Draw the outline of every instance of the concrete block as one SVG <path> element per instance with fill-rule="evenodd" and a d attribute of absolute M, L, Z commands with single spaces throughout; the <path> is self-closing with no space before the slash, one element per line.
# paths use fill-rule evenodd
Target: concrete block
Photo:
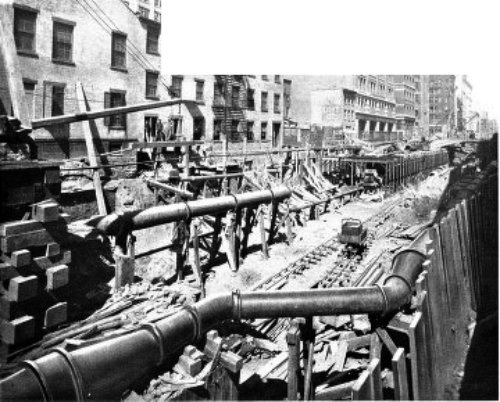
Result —
<path fill-rule="evenodd" d="M 0 299 L 0 318 L 6 319 L 7 320 L 11 320 L 15 318 L 18 313 L 18 306 L 16 302 L 9 300 L 7 296 L 1 296 Z"/>
<path fill-rule="evenodd" d="M 29 316 L 25 316 L 9 321 L 3 320 L 0 325 L 0 335 L 3 342 L 9 345 L 16 345 L 21 344 L 33 339 L 35 332 L 35 321 L 33 317 Z"/>
<path fill-rule="evenodd" d="M 54 257 L 60 254 L 61 250 L 60 251 L 60 246 L 58 243 L 52 242 L 50 243 L 48 243 L 46 247 L 46 257 Z"/>
<path fill-rule="evenodd" d="M 59 265 L 54 267 L 49 268 L 46 270 L 47 282 L 47 290 L 53 290 L 59 288 L 68 284 L 69 282 L 69 267 L 66 265 Z"/>
<path fill-rule="evenodd" d="M 21 302 L 32 298 L 37 296 L 38 290 L 38 278 L 34 275 L 26 277 L 20 276 L 13 278 L 9 281 L 9 286 L 7 296 L 9 300 L 17 302 Z"/>
<path fill-rule="evenodd" d="M 37 204 L 33 205 L 33 218 L 38 221 L 46 223 L 47 222 L 53 222 L 59 220 L 59 205 L 54 202 L 50 202 L 46 203 Z"/>
<path fill-rule="evenodd" d="M 229 352 L 222 352 L 221 357 L 221 362 L 223 367 L 234 373 L 237 373 L 241 371 L 243 363 L 243 359 L 238 355 L 232 352 L 227 351 Z"/>
<path fill-rule="evenodd" d="M 48 308 L 45 313 L 44 324 L 44 328 L 51 328 L 57 325 L 66 321 L 67 319 L 67 302 L 62 302 Z"/>
<path fill-rule="evenodd" d="M 9 259 L 12 265 L 17 268 L 26 266 L 30 264 L 31 262 L 31 253 L 30 251 L 26 249 L 22 249 L 22 250 L 13 251 L 10 256 Z"/>
<path fill-rule="evenodd" d="M 195 376 L 200 373 L 200 372 L 202 368 L 202 363 L 201 359 L 193 359 L 188 356 L 182 354 L 179 358 L 178 364 L 181 369 L 185 372 L 191 376 Z"/>
<path fill-rule="evenodd" d="M 0 282 L 6 281 L 19 275 L 18 271 L 10 264 L 8 263 L 0 263 Z"/>

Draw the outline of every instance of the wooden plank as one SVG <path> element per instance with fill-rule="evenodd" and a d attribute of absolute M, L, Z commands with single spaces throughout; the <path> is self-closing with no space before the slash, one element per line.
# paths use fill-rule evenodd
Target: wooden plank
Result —
<path fill-rule="evenodd" d="M 0 282 L 6 281 L 19 275 L 18 271 L 11 264 L 7 263 L 0 263 Z"/>
<path fill-rule="evenodd" d="M 9 300 L 17 302 L 21 302 L 32 298 L 36 296 L 38 292 L 38 278 L 33 275 L 26 277 L 20 276 L 13 278 L 9 281 L 9 286 L 7 296 Z"/>
<path fill-rule="evenodd" d="M 381 369 L 381 362 L 379 358 L 376 358 L 371 360 L 366 370 L 369 372 L 369 379 L 372 395 L 374 400 L 382 400 L 383 398 L 382 390 Z"/>
<path fill-rule="evenodd" d="M 381 343 L 377 333 L 373 333 L 371 334 L 370 347 L 370 360 L 376 359 L 380 359 L 381 357 Z"/>
<path fill-rule="evenodd" d="M 369 400 L 373 400 L 372 388 L 370 382 L 370 375 L 368 370 L 364 370 L 359 377 L 355 383 L 352 388 L 352 400 L 359 400 L 364 401 Z"/>
<path fill-rule="evenodd" d="M 45 246 L 47 243 L 55 241 L 52 236 L 47 230 L 43 229 L 30 232 L 1 238 L 0 243 L 1 250 L 5 253 L 9 253 L 18 250 L 36 246 Z"/>
<path fill-rule="evenodd" d="M 42 269 L 45 270 L 52 267 L 59 265 L 66 265 L 71 263 L 71 250 L 65 250 L 58 258 L 42 256 L 43 257 L 35 257 L 32 262 L 34 267 L 38 269 Z"/>
<path fill-rule="evenodd" d="M 107 215 L 107 210 L 99 170 L 96 169 L 92 171 L 93 180 L 98 208 L 100 215 Z M 85 123 L 83 121 L 81 125 L 85 138 L 88 157 L 91 165 L 94 166 L 98 165 L 96 152 L 94 147 L 93 136 L 91 129 L 90 123 Z M 79 110 L 82 112 L 89 110 L 86 104 L 84 92 L 81 82 L 76 83 L 76 91 Z"/>
<path fill-rule="evenodd" d="M 398 348 L 394 354 L 392 358 L 392 366 L 394 381 L 394 390 L 395 400 L 409 400 L 408 383 L 407 373 L 406 366 L 406 359 L 405 352 L 404 348 Z"/>
<path fill-rule="evenodd" d="M 396 345 L 395 344 L 390 336 L 385 329 L 381 328 L 377 328 L 376 331 L 377 334 L 380 338 L 391 354 L 392 354 L 396 353 L 397 349 Z"/>
<path fill-rule="evenodd" d="M 11 321 L 0 319 L 0 334 L 2 341 L 9 345 L 17 345 L 22 344 L 34 338 L 35 332 L 35 319 L 31 316 L 25 316 L 18 318 Z"/>
<path fill-rule="evenodd" d="M 33 219 L 29 220 L 13 221 L 0 224 L 0 237 L 5 237 L 7 236 L 26 233 L 44 229 L 65 231 L 67 226 L 67 219 L 69 219 L 68 214 L 60 214 L 60 218 L 56 222 L 44 223 L 38 221 Z"/>

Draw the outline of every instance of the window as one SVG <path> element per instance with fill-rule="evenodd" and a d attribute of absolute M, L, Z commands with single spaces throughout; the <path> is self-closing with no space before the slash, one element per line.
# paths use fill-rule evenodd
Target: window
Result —
<path fill-rule="evenodd" d="M 36 13 L 14 8 L 14 33 L 15 43 L 18 51 L 30 53 L 34 54 L 36 51 L 35 41 L 36 27 Z"/>
<path fill-rule="evenodd" d="M 254 139 L 254 122 L 252 121 L 247 121 L 247 131 L 246 136 L 248 141 L 253 141 Z"/>
<path fill-rule="evenodd" d="M 158 72 L 151 72 L 147 71 L 146 74 L 146 98 L 158 98 L 157 91 L 157 86 L 159 74 Z"/>
<path fill-rule="evenodd" d="M 157 22 L 161 22 L 161 13 L 157 11 L 155 11 L 154 14 L 154 20 Z"/>
<path fill-rule="evenodd" d="M 266 140 L 267 134 L 267 122 L 261 122 L 261 140 Z"/>
<path fill-rule="evenodd" d="M 202 80 L 196 80 L 196 101 L 199 102 L 203 102 L 204 100 L 204 81 Z"/>
<path fill-rule="evenodd" d="M 154 54 L 158 55 L 159 53 L 159 39 L 160 31 L 156 28 L 152 27 L 148 27 L 147 34 L 146 48 L 146 52 L 150 54 Z"/>
<path fill-rule="evenodd" d="M 222 106 L 225 105 L 224 96 L 223 91 L 224 93 L 223 84 L 221 83 L 216 83 L 218 82 L 214 83 L 214 105 L 218 106 Z"/>
<path fill-rule="evenodd" d="M 277 84 L 281 83 L 281 79 L 280 75 L 276 75 L 274 76 L 275 78 L 275 83 L 279 83 Z"/>
<path fill-rule="evenodd" d="M 54 21 L 53 28 L 53 51 L 52 56 L 53 60 L 67 62 L 72 62 L 72 51 L 73 29 L 73 25 L 63 23 Z"/>
<path fill-rule="evenodd" d="M 231 103 L 233 107 L 239 107 L 240 105 L 240 98 L 239 100 L 240 94 L 240 90 L 239 86 L 232 86 L 232 91 L 231 95 L 232 97 L 232 101 Z"/>
<path fill-rule="evenodd" d="M 28 115 L 30 121 L 34 118 L 34 107 L 35 91 L 36 81 L 29 80 L 27 79 L 23 79 L 23 83 L 25 95 L 26 103 L 28 107 Z"/>
<path fill-rule="evenodd" d="M 155 0 L 154 4 L 156 8 L 157 7 L 161 7 L 161 0 Z"/>
<path fill-rule="evenodd" d="M 214 128 L 213 139 L 216 140 L 220 140 L 221 136 L 222 128 L 222 121 L 217 119 L 215 120 L 214 121 Z"/>
<path fill-rule="evenodd" d="M 274 113 L 280 113 L 280 94 L 274 94 Z"/>
<path fill-rule="evenodd" d="M 145 18 L 149 19 L 149 9 L 139 6 L 140 7 L 138 7 L 140 15 Z"/>
<path fill-rule="evenodd" d="M 52 93 L 51 112 L 51 116 L 56 116 L 63 115 L 64 113 L 64 97 L 65 87 L 61 85 L 54 85 L 52 88 Z"/>
<path fill-rule="evenodd" d="M 254 95 L 255 91 L 252 89 L 248 89 L 247 92 L 247 108 L 252 111 L 255 110 L 255 102 Z"/>
<path fill-rule="evenodd" d="M 172 96 L 175 97 L 181 98 L 182 96 L 182 87 L 183 77 L 181 76 L 172 76 Z"/>
<path fill-rule="evenodd" d="M 111 66 L 112 68 L 125 69 L 126 67 L 126 42 L 127 38 L 124 34 L 113 32 L 112 35 L 112 55 Z"/>
<path fill-rule="evenodd" d="M 267 112 L 268 110 L 268 93 L 266 92 L 262 92 L 261 95 L 261 111 L 263 112 Z"/>
<path fill-rule="evenodd" d="M 104 104 L 105 108 L 110 108 L 122 106 L 126 105 L 125 97 L 126 93 L 125 91 L 115 90 L 110 90 L 110 92 L 106 92 L 104 101 L 105 105 Z M 121 115 L 115 115 L 106 117 L 104 124 L 112 128 L 121 129 L 126 129 L 126 114 Z"/>
<path fill-rule="evenodd" d="M 268 81 L 268 76 L 266 75 L 261 75 L 261 79 L 265 81 Z"/>
<path fill-rule="evenodd" d="M 233 140 L 238 140 L 239 138 L 238 127 L 239 129 L 239 120 L 231 120 L 231 136 Z"/>

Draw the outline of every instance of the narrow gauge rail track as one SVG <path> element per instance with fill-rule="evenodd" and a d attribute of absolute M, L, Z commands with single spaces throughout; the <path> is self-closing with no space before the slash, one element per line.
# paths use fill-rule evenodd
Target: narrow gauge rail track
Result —
<path fill-rule="evenodd" d="M 295 290 L 307 288 L 321 288 L 359 286 L 363 286 L 375 283 L 383 275 L 383 270 L 377 263 L 382 254 L 380 253 L 365 264 L 361 264 L 368 254 L 371 246 L 374 241 L 386 235 L 386 231 L 376 234 L 372 231 L 368 236 L 366 248 L 353 253 L 348 251 L 346 246 L 338 241 L 336 234 L 277 273 L 266 278 L 253 286 L 251 290 L 279 290 L 286 286 L 287 290 Z M 276 318 L 253 320 L 253 326 L 273 341 L 290 327 L 290 318 Z M 378 226 L 390 218 L 391 211 L 403 202 L 403 197 L 400 195 L 388 205 L 364 221 L 363 225 L 370 225 Z M 327 266 L 319 277 L 313 278 L 309 281 L 305 280 L 306 272 L 322 265 Z"/>

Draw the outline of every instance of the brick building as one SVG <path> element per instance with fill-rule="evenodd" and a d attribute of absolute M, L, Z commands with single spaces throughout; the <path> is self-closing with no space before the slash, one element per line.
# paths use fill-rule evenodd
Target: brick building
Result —
<path fill-rule="evenodd" d="M 97 110 L 109 107 L 140 103 L 161 98 L 165 87 L 160 76 L 160 34 L 159 25 L 153 21 L 138 18 L 121 0 L 109 0 L 98 3 L 88 0 L 67 0 L 62 2 L 57 0 L 18 0 L 1 5 L 6 29 L 14 34 L 6 39 L 14 42 L 12 47 L 17 54 L 24 90 L 24 99 L 27 105 L 29 120 L 79 112 L 76 94 L 76 82 L 82 83 L 90 110 Z M 35 130 L 32 134 L 39 144 L 40 157 L 80 157 L 86 153 L 83 132 L 80 124 L 64 124 Z M 142 140 L 144 133 L 144 124 L 150 114 L 145 111 L 126 115 L 95 120 L 96 127 L 107 150 L 118 148 L 127 142 Z M 0 94 L 8 105 L 8 93 L 4 90 Z M 0 76 L 7 80 L 10 72 L 0 71 Z M 0 66 L 5 65 L 0 59 Z"/>
<path fill-rule="evenodd" d="M 337 76 L 319 77 L 320 84 L 329 86 L 325 89 L 314 89 L 315 85 L 310 85 L 310 81 L 316 77 L 307 77 L 304 81 L 300 78 L 294 77 L 294 87 L 293 98 L 297 89 L 299 96 L 308 90 L 304 88 L 296 88 L 303 83 L 313 89 L 310 94 L 310 123 L 326 127 L 332 127 L 346 137 L 351 139 L 355 138 L 370 141 L 388 141 L 394 138 L 395 130 L 395 104 L 392 83 L 388 76 L 378 75 L 347 75 L 345 76 Z"/>
<path fill-rule="evenodd" d="M 456 120 L 457 132 L 464 133 L 469 130 L 473 130 L 473 123 L 472 119 L 476 112 L 472 108 L 472 86 L 468 79 L 467 75 L 460 75 L 456 77 Z"/>
<path fill-rule="evenodd" d="M 456 115 L 455 110 L 456 103 L 455 100 L 455 75 L 429 75 L 429 119 L 430 133 L 435 134 L 437 133 L 447 137 L 454 132 L 455 128 Z"/>
<path fill-rule="evenodd" d="M 280 145 L 284 115 L 285 87 L 287 92 L 287 99 L 290 98 L 291 80 L 284 80 L 278 75 L 210 75 L 202 76 L 172 75 L 170 81 L 172 90 L 170 95 L 172 99 L 192 100 L 197 103 L 168 108 L 167 124 L 172 134 L 186 139 L 205 140 L 223 140 L 226 134 L 229 142 L 240 142 L 245 136 L 249 142 L 267 143 L 274 146 Z"/>

